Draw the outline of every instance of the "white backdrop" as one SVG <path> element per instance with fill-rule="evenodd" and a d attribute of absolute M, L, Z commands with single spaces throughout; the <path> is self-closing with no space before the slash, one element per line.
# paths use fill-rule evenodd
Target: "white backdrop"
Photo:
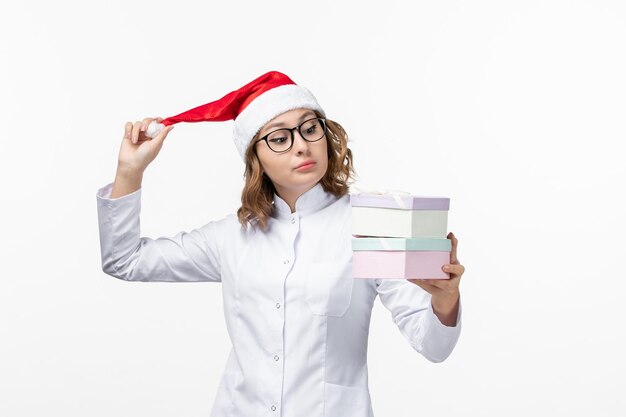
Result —
<path fill-rule="evenodd" d="M 269 2 L 27 1 L 0 5 L 0 113 L 2 120 L 1 176 L 0 407 L 1 416 L 208 416 L 230 345 L 224 324 L 220 284 L 128 283 L 101 272 L 95 190 L 113 179 L 125 121 L 151 116 L 169 116 L 218 98 L 269 70 L 279 70 L 313 91 L 330 118 L 339 121 L 349 133 L 360 184 L 450 197 L 449 228 L 459 239 L 458 257 L 466 269 L 461 285 L 464 310 L 462 335 L 454 353 L 443 363 L 433 364 L 414 352 L 377 299 L 371 325 L 369 351 L 370 388 L 375 416 L 485 416 L 626 415 L 622 378 L 626 372 L 624 319 L 624 147 L 626 6 L 620 1 L 456 1 L 382 2 Z M 244 168 L 231 138 L 231 122 L 178 125 L 143 178 L 142 234 L 154 238 L 197 227 L 238 209 Z"/>

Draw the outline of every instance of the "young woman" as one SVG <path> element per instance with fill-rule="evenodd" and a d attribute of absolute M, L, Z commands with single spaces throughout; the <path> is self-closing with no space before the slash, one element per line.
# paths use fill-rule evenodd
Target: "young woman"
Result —
<path fill-rule="evenodd" d="M 374 416 L 368 386 L 367 347 L 371 310 L 378 295 L 409 344 L 430 361 L 438 362 L 448 358 L 458 339 L 461 326 L 459 282 L 464 269 L 456 257 L 457 240 L 452 234 L 450 280 L 352 279 L 350 181 L 355 173 L 345 130 L 327 117 L 312 94 L 281 73 L 270 72 L 202 109 L 177 118 L 149 118 L 126 124 L 115 181 L 99 189 L 97 195 L 103 272 L 127 281 L 222 282 L 226 323 L 232 345 L 213 406 L 212 417 L 261 415 L 289 417 L 340 416 Z M 149 163 L 156 157 L 174 122 L 187 121 L 234 119 L 234 141 L 245 164 L 245 184 L 237 213 L 171 237 L 140 237 L 139 219 L 142 175 Z M 167 126 L 151 140 L 144 134 L 153 121 Z"/>

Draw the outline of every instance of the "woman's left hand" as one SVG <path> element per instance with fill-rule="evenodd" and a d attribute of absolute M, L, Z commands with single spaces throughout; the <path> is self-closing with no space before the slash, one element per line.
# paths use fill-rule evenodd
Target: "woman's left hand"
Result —
<path fill-rule="evenodd" d="M 457 251 L 458 240 L 451 231 L 446 237 L 451 240 L 452 246 L 450 256 L 451 263 L 442 266 L 442 270 L 450 274 L 450 279 L 407 279 L 431 294 L 433 310 L 443 324 L 450 326 L 456 325 L 456 319 L 458 311 L 458 306 L 460 294 L 459 285 L 461 277 L 466 268 L 458 262 Z"/>

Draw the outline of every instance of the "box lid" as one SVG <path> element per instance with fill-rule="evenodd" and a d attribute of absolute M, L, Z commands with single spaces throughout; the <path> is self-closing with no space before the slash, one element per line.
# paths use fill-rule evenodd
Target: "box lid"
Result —
<path fill-rule="evenodd" d="M 451 251 L 451 240 L 446 238 L 399 238 L 377 237 L 353 237 L 351 241 L 353 251 L 378 250 L 408 251 L 411 250 L 436 251 Z"/>
<path fill-rule="evenodd" d="M 396 194 L 357 193 L 350 194 L 350 200 L 351 206 L 368 207 L 376 207 L 391 208 L 409 210 L 449 210 L 450 198 L 437 196 L 428 196 Z"/>

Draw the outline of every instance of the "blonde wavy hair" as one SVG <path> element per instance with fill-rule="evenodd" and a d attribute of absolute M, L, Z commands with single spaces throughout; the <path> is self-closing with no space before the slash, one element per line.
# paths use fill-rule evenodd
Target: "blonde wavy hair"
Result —
<path fill-rule="evenodd" d="M 246 151 L 245 157 L 246 163 L 244 174 L 245 183 L 241 195 L 241 206 L 237 211 L 237 217 L 244 230 L 250 225 L 255 231 L 258 227 L 265 232 L 269 225 L 269 219 L 274 213 L 273 196 L 276 189 L 268 176 L 261 172 L 261 164 L 257 155 L 255 143 L 259 136 L 257 132 Z M 348 147 L 348 136 L 342 125 L 326 118 L 327 130 L 325 137 L 327 141 L 328 168 L 320 183 L 325 191 L 339 197 L 349 193 L 349 187 L 354 181 L 356 174 L 353 164 L 352 152 Z M 318 111 L 314 111 L 317 117 L 323 117 Z"/>

